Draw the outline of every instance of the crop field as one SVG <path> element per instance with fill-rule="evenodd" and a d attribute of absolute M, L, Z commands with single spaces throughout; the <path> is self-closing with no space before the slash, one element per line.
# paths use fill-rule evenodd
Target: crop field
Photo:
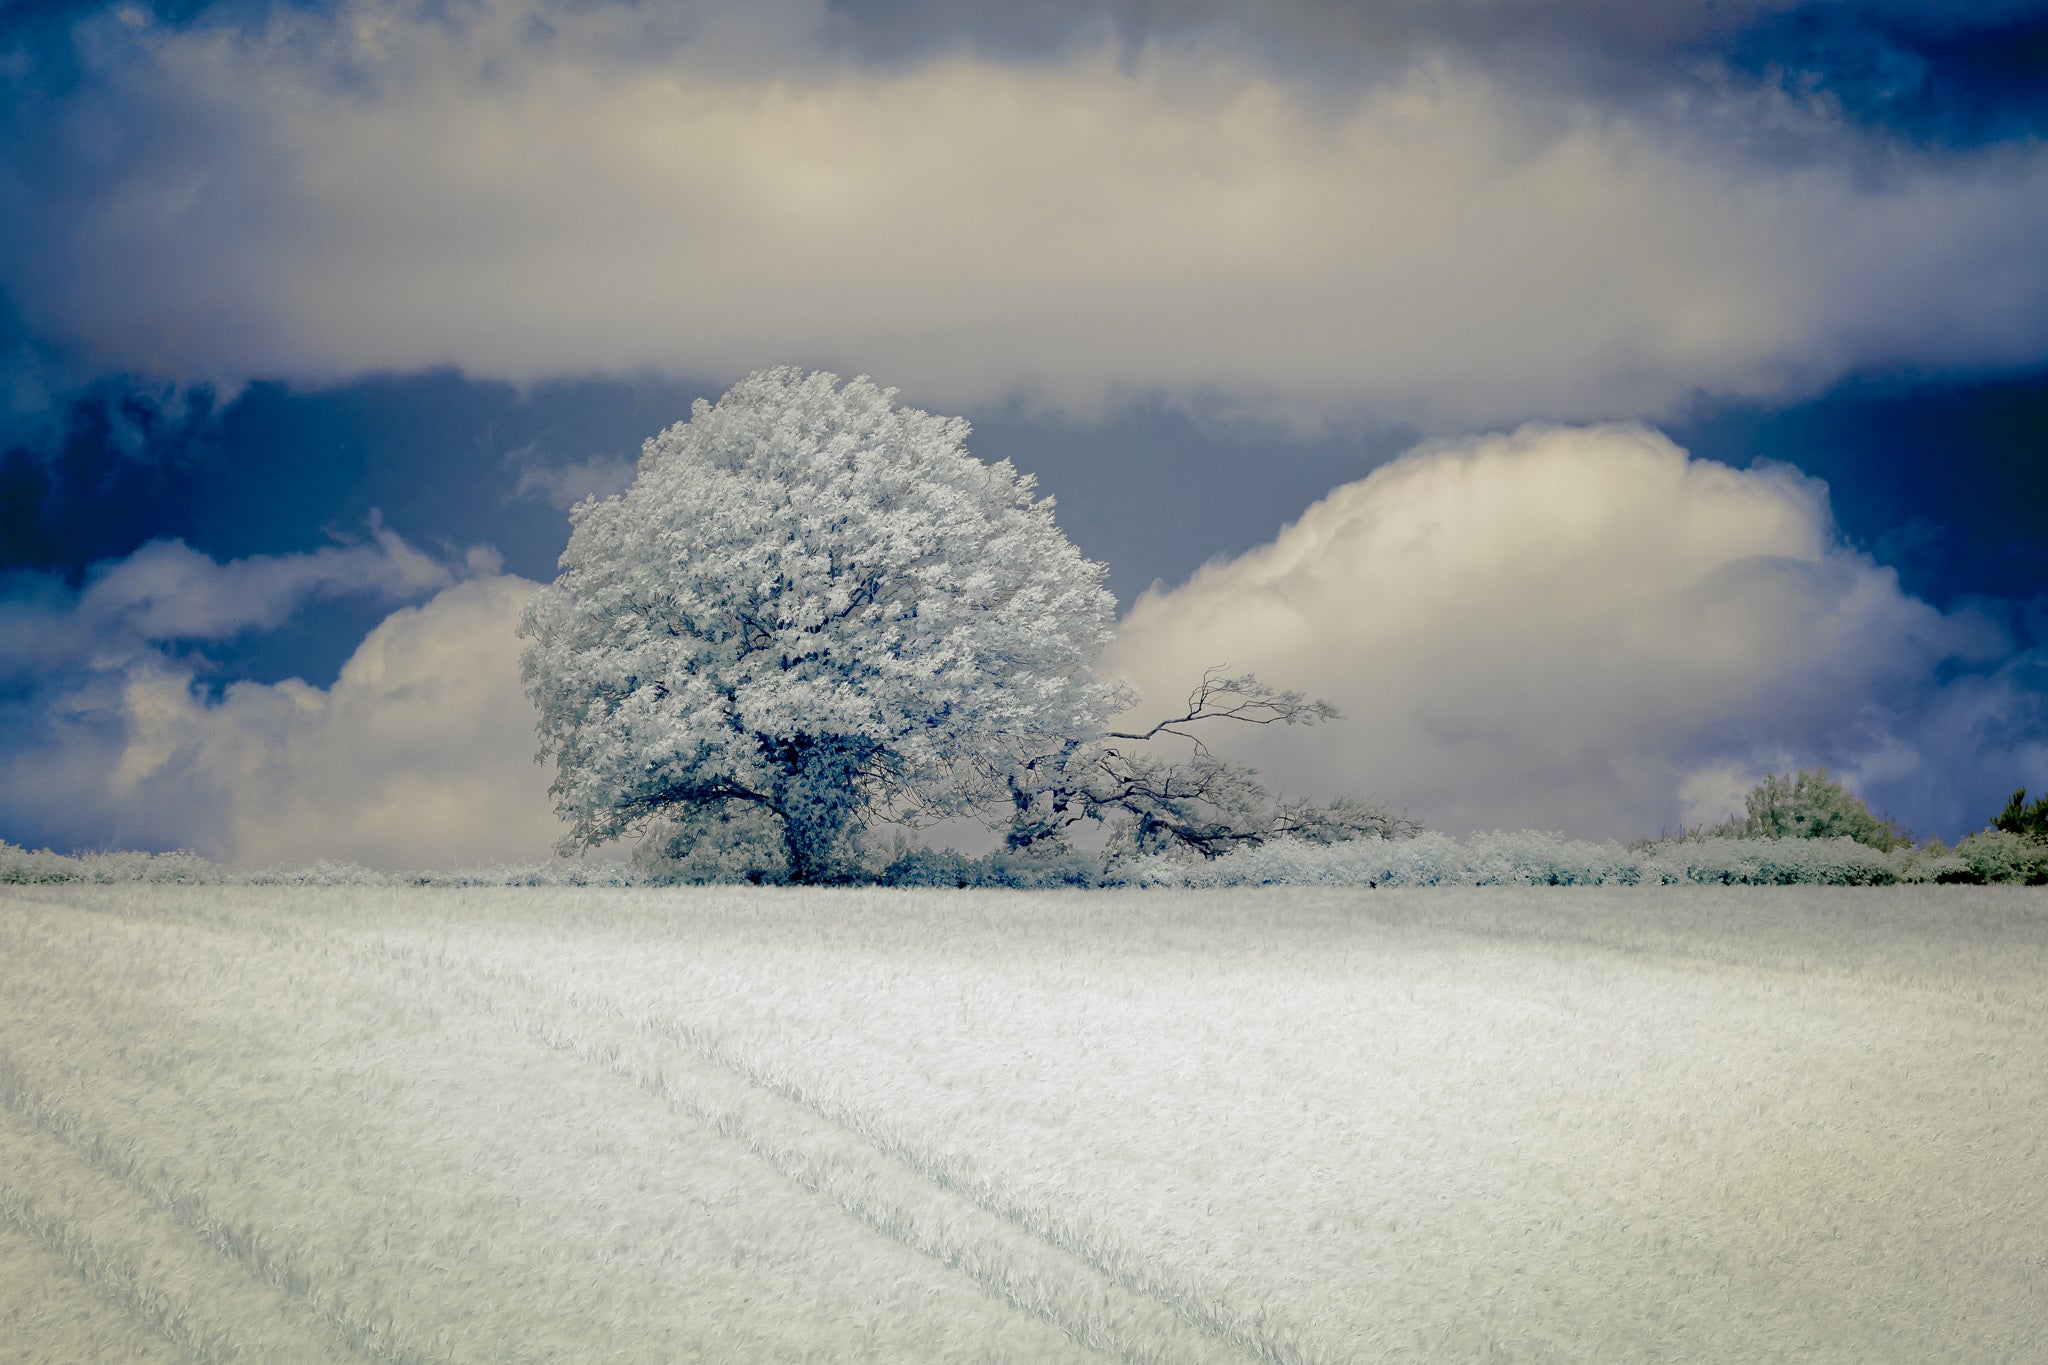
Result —
<path fill-rule="evenodd" d="M 1022 1361 L 2043 1361 L 2048 1342 L 2048 891 L 2013 888 L 1602 888 L 1044 892 L 28 886 L 0 888 L 0 1362 Z"/>

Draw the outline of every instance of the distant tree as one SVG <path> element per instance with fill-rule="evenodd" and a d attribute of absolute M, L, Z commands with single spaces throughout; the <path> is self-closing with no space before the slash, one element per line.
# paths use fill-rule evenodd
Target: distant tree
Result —
<path fill-rule="evenodd" d="M 1913 838 L 1892 820 L 1873 815 L 1865 802 L 1828 776 L 1825 767 L 1801 771 L 1791 778 L 1770 774 L 1746 797 L 1746 813 L 1706 832 L 1711 835 L 1742 838 L 1825 838 L 1846 837 L 1884 852 L 1911 844 Z"/>
<path fill-rule="evenodd" d="M 2027 789 L 2023 787 L 2013 793 L 2006 806 L 1991 822 L 1992 828 L 2038 842 L 2048 843 L 2048 794 L 2031 803 L 2027 804 Z"/>
<path fill-rule="evenodd" d="M 663 821 L 664 856 L 688 858 L 687 841 L 707 831 L 743 832 L 753 859 L 763 817 L 780 835 L 787 878 L 807 884 L 853 878 L 861 829 L 875 819 L 913 825 L 1006 802 L 1007 778 L 1038 755 L 1078 751 L 1126 701 L 1124 692 L 1095 680 L 1090 664 L 1111 633 L 1114 605 L 1100 565 L 1085 559 L 1055 526 L 1052 504 L 1006 461 L 988 465 L 965 452 L 968 423 L 895 406 L 893 389 L 786 368 L 758 372 L 645 444 L 636 480 L 623 496 L 580 504 L 558 579 L 534 597 L 521 623 L 523 680 L 538 709 L 541 755 L 558 766 L 551 795 L 570 828 L 563 850 L 605 842 Z"/>

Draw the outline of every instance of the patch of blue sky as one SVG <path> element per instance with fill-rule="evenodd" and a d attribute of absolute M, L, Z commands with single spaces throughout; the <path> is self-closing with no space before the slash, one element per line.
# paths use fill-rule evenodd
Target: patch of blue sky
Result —
<path fill-rule="evenodd" d="M 1811 3 L 1778 13 L 1724 37 L 1713 46 L 1734 70 L 1802 97 L 1823 96 L 1835 103 L 1845 118 L 1933 147 L 1973 148 L 2004 141 L 2037 139 L 2048 130 L 2048 5 L 2028 1 L 1968 5 L 1885 2 Z"/>

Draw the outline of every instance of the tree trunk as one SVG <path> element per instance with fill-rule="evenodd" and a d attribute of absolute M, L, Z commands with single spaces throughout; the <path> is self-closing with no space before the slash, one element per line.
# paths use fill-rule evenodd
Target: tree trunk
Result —
<path fill-rule="evenodd" d="M 774 792 L 776 808 L 781 815 L 791 878 L 796 884 L 835 884 L 858 879 L 859 869 L 851 846 L 861 796 L 860 783 L 863 765 L 872 756 L 873 744 L 857 737 L 800 735 L 772 746 L 779 770 Z"/>

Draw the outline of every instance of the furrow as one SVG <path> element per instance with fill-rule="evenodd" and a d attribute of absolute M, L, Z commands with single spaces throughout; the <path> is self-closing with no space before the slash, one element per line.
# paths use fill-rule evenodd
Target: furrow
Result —
<path fill-rule="evenodd" d="M 110 1267 L 134 1281 L 110 1281 L 117 1293 L 155 1324 L 169 1323 L 194 1336 L 169 1338 L 209 1362 L 328 1360 L 347 1356 L 394 1365 L 431 1365 L 434 1358 L 406 1348 L 396 1340 L 396 1323 L 369 1319 L 321 1290 L 296 1267 L 290 1249 L 266 1243 L 258 1228 L 234 1225 L 211 1214 L 199 1196 L 150 1175 L 141 1162 L 41 1099 L 16 1066 L 0 1054 L 0 1108 L 19 1121 L 6 1130 L 11 1142 L 42 1149 L 27 1161 L 8 1165 L 9 1186 L 0 1197 L 14 1200 L 10 1217 L 32 1235 L 82 1238 L 85 1225 L 109 1231 L 79 1242 L 86 1264 Z M 220 1314 L 207 1303 L 246 1299 L 253 1289 L 268 1299 L 267 1310 L 204 1326 Z M 58 1218 L 49 1211 L 53 1202 L 90 1211 L 85 1220 Z M 94 1251 L 109 1246 L 108 1235 L 121 1237 L 121 1253 Z M 182 1295 L 170 1295 L 164 1284 L 184 1286 Z M 149 1270 L 119 1271 L 122 1266 L 148 1266 Z"/>
<path fill-rule="evenodd" d="M 751 1360 L 944 1358 L 1007 1361 L 1101 1358 L 1050 1316 L 1018 1309 L 1058 1273 L 995 1257 L 959 1238 L 939 1257 L 858 1217 L 749 1147 L 619 1075 L 556 1049 L 534 1056 L 535 1038 L 461 996 L 421 970 L 372 971 L 335 936 L 299 939 L 273 960 L 269 936 L 236 934 L 238 942 L 196 943 L 195 964 L 238 964 L 200 988 L 218 992 L 254 972 L 288 983 L 291 997 L 316 1004 L 346 989 L 357 1028 L 397 1011 L 434 1015 L 433 1087 L 471 1113 L 466 1130 L 438 1126 L 421 1141 L 404 1121 L 353 1129 L 348 1150 L 393 1173 L 405 1248 L 426 1279 L 460 1293 L 417 1293 L 419 1276 L 394 1282 L 393 1248 L 372 1249 L 364 1274 L 384 1287 L 363 1301 L 396 1307 L 408 1341 L 420 1340 L 415 1307 L 432 1323 L 491 1324 L 434 1338 L 481 1360 L 574 1359 L 601 1338 L 604 1358 Z M 216 1157 L 232 1146 L 218 1085 L 267 1062 L 291 1071 L 306 1040 L 294 1036 L 275 1054 L 262 1047 L 230 1068 L 152 1057 L 152 1086 L 184 1073 L 198 1086 L 169 1102 L 182 1121 L 201 1120 L 177 1150 L 157 1151 L 154 1125 L 136 1126 L 150 1087 L 114 1086 L 103 1112 L 17 1080 L 15 1099 L 81 1147 L 119 1148 L 141 1137 L 147 1167 L 122 1170 L 161 1198 L 194 1186 L 221 1200 L 265 1250 L 302 1219 L 276 1205 L 291 1171 L 316 1169 L 300 1158 L 298 1133 L 339 1131 L 301 1113 L 291 1095 L 292 1131 L 274 1131 L 253 1175 L 266 1183 L 268 1199 L 238 1199 L 211 1184 Z M 122 1042 L 75 1068 L 76 1040 L 55 1041 L 119 1002 L 86 992 L 44 1002 L 25 978 L 15 1014 L 50 1036 L 40 1067 L 64 1069 L 67 1086 L 94 1074 L 91 1062 L 118 1063 Z M 399 1112 L 436 1113 L 411 1104 L 423 1076 L 380 1069 L 376 1052 L 356 1037 L 346 1065 L 378 1078 Z M 527 1243 L 556 1235 L 531 1257 L 485 1253 L 472 1267 L 468 1242 Z M 562 1164 L 531 1137 L 571 1143 L 582 1158 Z M 498 1234 L 464 1231 L 472 1214 L 486 1209 Z M 1007 1298 L 983 1286 L 1009 1276 L 1015 1283 Z M 447 997 L 446 1026 L 424 995 Z M 222 1060 L 233 1053 L 226 1033 L 212 1046 Z M 515 1173 L 517 1185 L 491 1184 L 492 1173 Z M 635 1306 L 655 1309 L 640 1327 Z M 442 1178 L 411 1186 L 429 1169 Z M 631 1205 L 606 1198 L 634 1191 Z"/>
<path fill-rule="evenodd" d="M 0 1125 L 0 1219 L 68 1264 L 100 1294 L 126 1310 L 185 1355 L 211 1365 L 339 1359 L 354 1352 L 310 1309 L 257 1274 L 244 1258 L 227 1258 L 219 1247 L 51 1128 L 16 1084 L 0 1086 L 9 1122 Z M 0 1063 L 0 1078 L 11 1075 Z"/>
<path fill-rule="evenodd" d="M 127 1365 L 191 1365 L 200 1359 L 174 1344 L 128 1304 L 91 1282 L 62 1250 L 24 1231 L 18 1222 L 0 1214 L 0 1344 L 0 1358 L 12 1365 L 78 1365 L 78 1361 L 123 1362 Z"/>
<path fill-rule="evenodd" d="M 512 1025 L 537 1042 L 606 1069 L 726 1137 L 815 1195 L 825 1197 L 872 1228 L 969 1276 L 983 1292 L 1030 1313 L 1083 1345 L 1136 1362 L 1250 1358 L 1271 1365 L 1318 1365 L 1351 1359 L 1292 1324 L 1259 1311 L 1232 1312 L 1224 1295 L 1199 1284 L 1178 1282 L 1103 1230 L 1049 1201 L 1026 1201 L 921 1149 L 910 1136 L 890 1132 L 872 1117 L 832 1102 L 758 1060 L 736 1055 L 699 1031 L 672 1021 L 627 1017 L 606 1005 L 582 1001 L 541 978 L 378 933 L 314 932 L 302 921 L 216 907 L 184 906 L 168 915 L 204 932 L 240 937 L 252 933 L 293 954 L 339 952 L 366 966 L 425 978 L 481 1015 Z M 1062 1267 L 1066 1288 L 1054 1297 L 1004 1268 L 1043 1260 Z M 775 1135 L 792 1129 L 808 1135 L 798 1144 L 778 1143 Z M 911 1217 L 919 1205 L 939 1205 L 937 1217 Z M 961 1240 L 970 1226 L 986 1245 L 981 1250 Z M 581 1023 L 571 1030 L 559 1019 L 565 1006 Z M 507 991 L 527 998 L 529 1008 L 512 1008 Z"/>
<path fill-rule="evenodd" d="M 1027 1201 L 960 1163 L 932 1153 L 870 1114 L 820 1094 L 760 1059 L 741 1056 L 701 1031 L 669 1020 L 621 1020 L 624 1025 L 665 1042 L 802 1109 L 820 1121 L 843 1130 L 943 1190 L 971 1202 L 1021 1232 L 1084 1261 L 1102 1275 L 1162 1305 L 1209 1336 L 1226 1341 L 1265 1365 L 1322 1365 L 1338 1357 L 1301 1337 L 1297 1330 L 1257 1314 L 1229 1313 L 1220 1293 L 1173 1279 L 1103 1230 L 1043 1201 Z"/>
<path fill-rule="evenodd" d="M 1174 1281 L 1105 1232 L 1044 1203 L 1026 1201 L 931 1154 L 867 1114 L 828 1099 L 758 1059 L 738 1055 L 701 1030 L 674 1021 L 626 1016 L 603 1002 L 588 1002 L 523 973 L 495 966 L 472 966 L 444 956 L 440 962 L 384 939 L 385 945 L 445 971 L 476 973 L 495 989 L 514 988 L 545 1004 L 557 1002 L 613 1037 L 598 1048 L 594 1059 L 617 1068 L 631 1051 L 617 1040 L 621 1032 L 671 1048 L 752 1089 L 777 1097 L 818 1123 L 838 1131 L 947 1194 L 965 1200 L 1014 1231 L 1085 1263 L 1092 1271 L 1131 1294 L 1156 1303 L 1206 1337 L 1267 1365 L 1322 1365 L 1350 1359 L 1348 1353 L 1329 1350 L 1293 1326 L 1260 1313 L 1221 1312 L 1222 1296 L 1199 1286 Z M 659 1077 L 661 1062 L 649 1061 L 638 1070 Z M 493 999 L 489 992 L 477 992 L 479 1000 Z"/>
<path fill-rule="evenodd" d="M 44 1199 L 31 1197 L 12 1185 L 0 1185 L 0 1225 L 10 1228 L 71 1269 L 98 1295 L 144 1325 L 185 1359 L 218 1365 L 229 1357 L 230 1342 L 194 1325 L 187 1316 L 187 1303 L 168 1293 L 158 1279 L 139 1269 L 131 1246 L 112 1250 L 63 1215 L 47 1210 Z"/>
<path fill-rule="evenodd" d="M 1174 1305 L 954 1189 L 830 1117 L 778 1093 L 745 1073 L 636 1030 L 582 1015 L 573 1024 L 552 1016 L 545 991 L 517 974 L 468 971 L 463 964 L 382 939 L 349 946 L 387 969 L 408 968 L 429 974 L 472 1008 L 518 1029 L 534 1042 L 608 1071 L 741 1146 L 817 1197 L 827 1199 L 878 1232 L 964 1274 L 986 1293 L 1048 1324 L 1083 1345 L 1137 1365 L 1199 1365 L 1252 1358 L 1287 1365 L 1307 1365 L 1311 1356 L 1258 1351 L 1177 1311 Z M 527 997 L 528 1008 L 508 1007 L 507 992 Z"/>

